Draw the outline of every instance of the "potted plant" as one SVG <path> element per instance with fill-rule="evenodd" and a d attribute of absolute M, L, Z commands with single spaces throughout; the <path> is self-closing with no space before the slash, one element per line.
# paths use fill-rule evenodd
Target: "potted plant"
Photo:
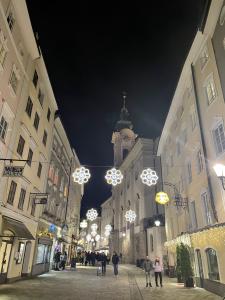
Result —
<path fill-rule="evenodd" d="M 176 250 L 176 255 L 177 259 L 176 266 L 176 271 L 177 281 L 178 283 L 182 283 L 184 282 L 182 278 L 181 269 L 181 254 L 180 245 L 177 245 Z"/>
<path fill-rule="evenodd" d="M 190 248 L 182 243 L 181 243 L 179 247 L 178 254 L 179 258 L 180 270 L 181 276 L 183 280 L 185 288 L 186 287 L 194 287 L 193 272 L 191 263 L 190 252 Z"/>

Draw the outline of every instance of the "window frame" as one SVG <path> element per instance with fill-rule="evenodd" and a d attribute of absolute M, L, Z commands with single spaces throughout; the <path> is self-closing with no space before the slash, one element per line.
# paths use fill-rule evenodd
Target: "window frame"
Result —
<path fill-rule="evenodd" d="M 10 184 L 10 186 L 7 199 L 7 203 L 11 205 L 13 205 L 15 198 L 15 196 L 17 188 L 17 184 L 13 179 Z"/>
<path fill-rule="evenodd" d="M 23 135 L 20 135 L 17 148 L 17 153 L 22 157 L 24 149 L 25 143 L 25 139 L 21 136 Z"/>
<path fill-rule="evenodd" d="M 7 134 L 8 125 L 9 125 L 4 116 L 2 114 L 0 122 L 0 139 L 5 142 L 5 141 Z"/>

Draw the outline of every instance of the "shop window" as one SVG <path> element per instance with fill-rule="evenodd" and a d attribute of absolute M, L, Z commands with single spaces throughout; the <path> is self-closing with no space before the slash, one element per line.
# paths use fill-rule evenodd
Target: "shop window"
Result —
<path fill-rule="evenodd" d="M 208 267 L 208 275 L 210 280 L 220 280 L 219 269 L 218 267 L 217 254 L 215 250 L 211 248 L 210 248 L 206 250 L 207 259 Z"/>
<path fill-rule="evenodd" d="M 17 264 L 21 264 L 23 260 L 24 253 L 25 247 L 25 243 L 21 242 L 20 242 L 18 247 L 18 251 L 16 255 L 17 257 L 16 262 Z"/>

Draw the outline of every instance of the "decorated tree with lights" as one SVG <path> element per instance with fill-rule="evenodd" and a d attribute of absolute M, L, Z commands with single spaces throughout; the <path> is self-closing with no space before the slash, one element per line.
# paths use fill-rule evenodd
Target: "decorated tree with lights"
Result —
<path fill-rule="evenodd" d="M 178 279 L 178 282 L 184 282 L 185 287 L 194 287 L 193 276 L 193 272 L 191 263 L 190 252 L 190 248 L 182 243 L 179 246 L 178 244 L 176 249 L 177 259 L 177 266 L 176 270 Z"/>

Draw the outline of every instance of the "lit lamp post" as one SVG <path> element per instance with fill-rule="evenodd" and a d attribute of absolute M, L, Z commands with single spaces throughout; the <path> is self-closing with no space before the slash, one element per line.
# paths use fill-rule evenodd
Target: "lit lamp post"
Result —
<path fill-rule="evenodd" d="M 217 176 L 221 181 L 223 189 L 225 190 L 225 165 L 221 164 L 217 164 L 213 167 L 215 172 Z"/>

